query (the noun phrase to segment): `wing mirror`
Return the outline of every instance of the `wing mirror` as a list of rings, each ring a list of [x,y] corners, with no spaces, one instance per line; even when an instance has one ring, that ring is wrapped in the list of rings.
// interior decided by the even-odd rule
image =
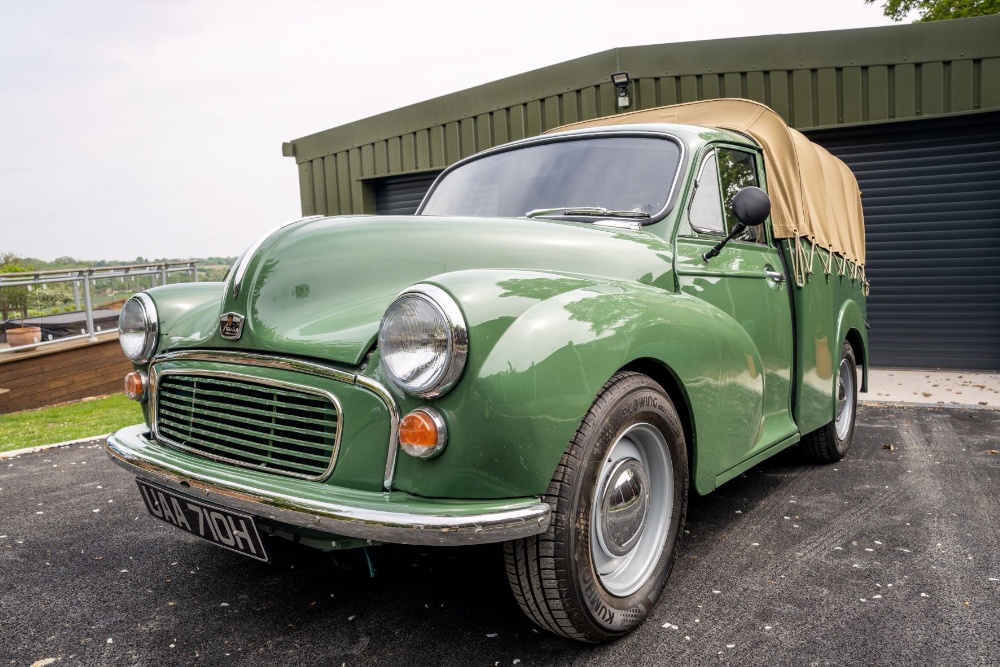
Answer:
[[[762,189],[754,186],[749,186],[740,190],[733,199],[732,209],[739,222],[733,228],[729,235],[715,246],[708,252],[704,254],[703,258],[706,262],[718,255],[727,243],[737,236],[743,233],[747,227],[758,226],[762,224],[770,214],[771,204],[769,197]]]

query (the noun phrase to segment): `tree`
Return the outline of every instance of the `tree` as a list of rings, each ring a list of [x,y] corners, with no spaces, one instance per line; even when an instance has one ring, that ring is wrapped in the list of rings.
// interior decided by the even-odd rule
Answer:
[[[13,287],[14,286],[0,288],[0,320],[8,320],[8,314],[20,312],[22,318],[27,317],[28,297],[28,290],[26,286]],[[30,271],[31,267],[21,265],[22,259],[12,253],[0,253],[0,273],[17,273]]]
[[[33,293],[33,306],[39,309],[45,309],[53,313],[62,311],[67,306],[74,304],[73,289],[71,283],[60,282],[56,283],[38,285]]]
[[[884,15],[895,21],[901,21],[914,11],[918,14],[917,22],[923,22],[991,15],[1000,13],[1000,0],[864,0],[866,4],[875,4],[881,2]]]

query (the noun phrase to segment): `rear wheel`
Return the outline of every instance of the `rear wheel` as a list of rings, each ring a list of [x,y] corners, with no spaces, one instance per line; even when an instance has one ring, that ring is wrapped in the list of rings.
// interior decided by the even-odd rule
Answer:
[[[688,485],[687,452],[681,423],[673,405],[663,389],[648,377],[634,373],[618,373],[602,389],[564,455],[545,497],[553,509],[553,518],[546,533],[504,544],[508,579],[521,608],[539,626],[562,636],[585,641],[605,641],[621,636],[638,626],[648,615],[662,592],[673,565],[686,512]]]
[[[810,459],[820,463],[832,463],[842,460],[849,450],[852,440],[856,420],[858,391],[857,366],[852,346],[846,340],[843,345],[836,383],[836,404],[834,420],[817,430],[803,437],[801,444],[802,448]]]

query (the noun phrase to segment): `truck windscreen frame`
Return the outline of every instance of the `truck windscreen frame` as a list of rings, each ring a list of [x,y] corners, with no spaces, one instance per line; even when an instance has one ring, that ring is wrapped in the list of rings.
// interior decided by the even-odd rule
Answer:
[[[417,214],[426,215],[485,217],[523,217],[531,211],[566,208],[602,208],[611,211],[632,211],[649,215],[646,224],[660,220],[668,211],[683,154],[682,146],[672,137],[664,135],[609,133],[534,142],[489,152],[456,165],[442,174],[424,200]]]

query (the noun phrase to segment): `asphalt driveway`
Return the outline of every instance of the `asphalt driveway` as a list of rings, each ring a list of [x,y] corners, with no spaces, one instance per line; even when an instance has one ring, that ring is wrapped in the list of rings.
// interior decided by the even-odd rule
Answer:
[[[109,462],[98,443],[57,448],[0,461],[0,665],[74,665],[580,665],[749,664],[792,665],[998,665],[1000,655],[1000,412],[864,406],[850,459],[832,466],[812,466],[791,450],[691,504],[686,540],[667,592],[648,623],[627,638],[607,646],[581,646],[538,631],[522,615],[508,591],[499,547],[432,548],[384,547],[370,550],[373,578],[363,557],[340,562],[318,553],[279,547],[275,564],[261,564],[197,540],[146,515],[133,479]]]

